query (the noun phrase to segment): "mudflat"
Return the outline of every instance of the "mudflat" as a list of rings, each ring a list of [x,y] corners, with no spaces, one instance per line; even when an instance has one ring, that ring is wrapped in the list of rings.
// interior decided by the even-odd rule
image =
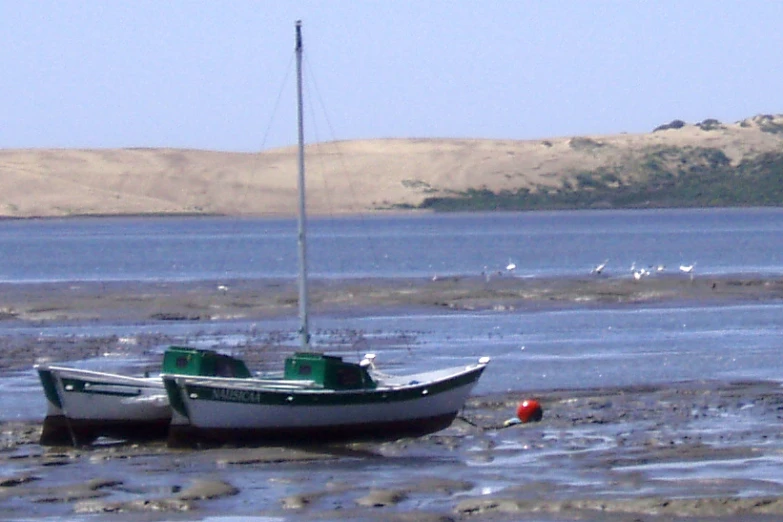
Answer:
[[[452,426],[434,435],[382,444],[361,443],[338,446],[226,448],[187,451],[170,449],[162,442],[140,444],[106,443],[84,448],[38,446],[40,427],[36,422],[3,422],[0,443],[0,515],[5,519],[95,515],[130,520],[190,520],[230,513],[236,515],[278,517],[285,520],[595,520],[772,521],[783,517],[783,489],[778,472],[783,441],[779,429],[783,393],[778,382],[690,382],[650,386],[514,393],[472,398]],[[542,422],[503,426],[518,402],[532,395],[544,406]]]
[[[487,274],[424,279],[371,279],[314,280],[310,283],[311,305],[314,311],[338,313],[367,313],[368,309],[399,308],[417,309],[434,307],[458,310],[511,310],[529,307],[630,305],[666,301],[703,301],[766,300],[783,298],[783,277],[765,277],[752,275],[691,277],[679,274],[646,277],[640,280],[614,277],[533,278],[515,277],[504,274]],[[91,282],[0,284],[0,321],[55,322],[105,321],[116,322],[247,319],[296,314],[298,293],[294,280],[247,280],[180,282]]]
[[[783,443],[780,427],[783,392],[778,382],[701,381],[575,390],[523,390],[471,398],[459,418],[447,430],[419,439],[334,446],[231,448],[174,451],[161,442],[138,444],[108,441],[84,448],[38,446],[40,419],[10,420],[0,422],[0,519],[22,519],[95,515],[130,520],[190,520],[231,514],[292,520],[689,520],[753,521],[778,520],[783,516],[783,483],[779,473]],[[45,341],[16,336],[2,325],[139,323],[273,317],[296,314],[296,289],[293,281],[223,281],[219,282],[0,284],[0,340],[3,344],[1,375],[27,369],[37,360],[47,356],[48,343],[57,343],[58,361],[96,356],[107,346],[122,344],[117,338],[49,338]],[[366,314],[393,308],[414,312],[428,309],[513,311],[528,307],[627,306],[668,301],[725,302],[778,300],[783,296],[783,278],[750,276],[694,277],[675,275],[637,280],[604,277],[527,279],[495,274],[435,279],[315,281],[312,289],[314,310],[335,314]],[[505,425],[521,400],[535,398],[543,405],[544,419],[536,423]],[[143,355],[148,346],[176,340],[160,335],[122,346],[131,355]]]

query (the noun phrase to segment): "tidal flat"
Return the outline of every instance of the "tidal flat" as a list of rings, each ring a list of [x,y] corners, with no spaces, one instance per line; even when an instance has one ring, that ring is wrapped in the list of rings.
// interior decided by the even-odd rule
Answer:
[[[164,442],[137,444],[109,441],[82,448],[38,446],[39,422],[3,422],[0,438],[0,513],[4,519],[99,516],[133,520],[200,520],[227,514],[270,520],[669,520],[774,520],[783,515],[783,482],[779,471],[783,458],[783,438],[779,430],[783,400],[780,384],[767,382],[689,382],[656,386],[515,393],[471,398],[461,416],[448,429],[426,437],[379,444],[359,443],[336,446],[225,448],[188,451],[168,449]],[[545,411],[541,422],[503,426],[521,399],[534,396]]]
[[[546,307],[634,305],[668,302],[721,302],[783,300],[783,278],[749,274],[691,277],[686,274],[655,275],[637,280],[630,277],[517,277],[501,272],[492,274],[423,278],[370,278],[313,280],[310,284],[310,305],[314,313],[365,314],[392,309],[418,311],[431,309],[508,311]],[[83,281],[48,283],[0,283],[0,326],[18,321],[26,323],[133,323],[155,321],[206,321],[261,318],[297,314],[298,290],[294,280],[282,279],[255,279],[249,280],[139,282],[109,281]]]
[[[43,447],[38,444],[42,418],[4,418],[0,424],[0,518],[12,520],[63,518],[82,520],[219,520],[230,515],[260,520],[779,520],[783,512],[782,440],[783,392],[778,381],[705,379],[647,385],[567,389],[523,389],[472,397],[451,427],[430,436],[387,443],[277,447],[228,447],[198,450],[169,449],[163,441],[142,444],[104,439],[89,447]],[[76,339],[72,336],[39,338],[14,334],[16,325],[147,324],[295,314],[295,287],[286,281],[162,283],[75,283],[3,285],[0,371],[5,377],[29,369],[38,360],[55,357],[60,361],[90,359],[110,349],[136,359],[147,357],[150,346],[179,341],[176,336],[148,335],[126,344],[115,336]],[[777,278],[744,277],[671,277],[638,281],[603,278],[552,280],[466,277],[437,280],[384,280],[322,281],[314,285],[314,309],[340,315],[404,309],[489,310],[506,314],[526,308],[586,306],[634,307],[642,303],[673,301],[762,302],[783,297],[783,283]],[[520,401],[531,398],[539,400],[545,414],[540,422],[505,426]],[[253,357],[249,347],[238,354]]]

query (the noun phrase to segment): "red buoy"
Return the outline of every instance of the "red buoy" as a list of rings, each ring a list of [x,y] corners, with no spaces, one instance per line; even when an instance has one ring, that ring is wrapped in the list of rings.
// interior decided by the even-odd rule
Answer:
[[[541,420],[543,416],[543,411],[538,401],[532,399],[528,400],[525,400],[518,405],[516,413],[518,418],[522,423],[533,422],[537,422]]]

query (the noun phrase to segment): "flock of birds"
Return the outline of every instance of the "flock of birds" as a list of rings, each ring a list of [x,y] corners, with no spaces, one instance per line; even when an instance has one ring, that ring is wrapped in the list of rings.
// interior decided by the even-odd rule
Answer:
[[[652,274],[653,272],[658,273],[663,273],[666,269],[665,265],[651,265],[645,268],[637,268],[636,262],[633,262],[630,268],[631,274],[636,281]],[[688,274],[693,278],[693,271],[696,264],[695,262],[689,265],[683,264],[679,265],[679,271],[683,273]],[[597,265],[591,270],[591,274],[598,275],[602,274],[608,263],[608,260],[605,261]]]
[[[662,273],[666,270],[666,266],[661,264],[657,265],[650,265],[645,268],[637,268],[636,262],[633,262],[630,269],[632,275],[635,280],[639,280],[654,273]],[[592,268],[590,272],[593,275],[601,275],[607,267],[609,261],[608,259]],[[689,275],[693,280],[693,273],[696,262],[689,265],[679,264],[679,271]],[[516,263],[511,258],[505,268],[505,272],[509,274],[513,274],[517,267]],[[482,274],[489,282],[491,274],[486,265],[482,271]],[[503,270],[497,270],[495,275],[503,275]],[[440,278],[436,275],[432,276],[432,281],[436,281]]]

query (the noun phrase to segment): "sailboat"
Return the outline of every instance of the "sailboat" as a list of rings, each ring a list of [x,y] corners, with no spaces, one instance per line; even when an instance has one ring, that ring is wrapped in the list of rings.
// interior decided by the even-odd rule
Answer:
[[[375,354],[368,354],[358,363],[345,361],[340,357],[314,352],[310,343],[308,302],[305,185],[305,162],[302,81],[302,40],[301,21],[295,23],[296,42],[298,150],[298,233],[300,349],[286,359],[282,379],[210,377],[163,373],[162,377],[172,410],[168,441],[170,446],[190,446],[202,443],[317,443],[364,440],[390,440],[433,433],[449,426],[461,409],[489,362],[489,357],[483,357],[473,364],[401,376],[382,373],[375,368]]]

